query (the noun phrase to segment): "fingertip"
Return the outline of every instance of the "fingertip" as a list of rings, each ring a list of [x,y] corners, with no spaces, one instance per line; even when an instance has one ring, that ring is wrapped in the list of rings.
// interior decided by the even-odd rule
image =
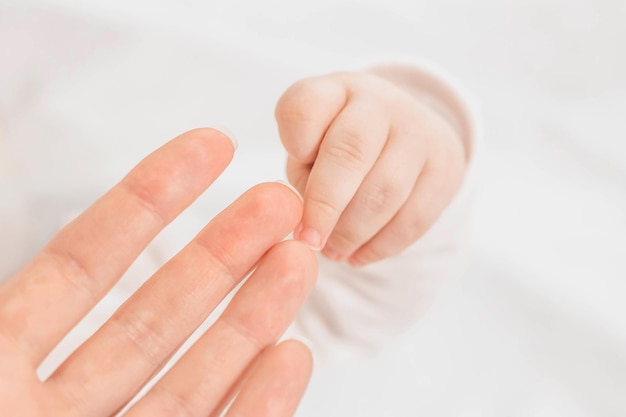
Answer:
[[[282,265],[286,268],[284,276],[288,276],[287,271],[299,271],[296,275],[298,280],[306,283],[306,293],[310,292],[315,284],[318,274],[318,263],[317,258],[314,253],[307,245],[302,242],[294,240],[286,240],[275,246],[272,250],[273,255],[283,259]]]
[[[281,180],[276,180],[275,182],[278,184],[280,184],[288,188],[294,193],[297,195],[301,202],[304,202],[304,200],[301,193],[298,191],[296,187],[289,183],[285,181]]]
[[[237,150],[239,145],[239,144],[238,140],[235,134],[229,129],[223,126],[217,125],[205,128],[208,129],[216,131],[224,136],[229,139],[233,147],[233,152]]]
[[[368,263],[363,260],[353,255],[347,261],[351,266],[359,268],[364,266]]]
[[[237,142],[234,136],[230,133],[211,127],[203,127],[190,130],[180,135],[172,141],[187,147],[189,152],[194,154],[187,159],[205,159],[204,163],[208,165],[218,165],[223,166],[222,170],[229,164],[232,159],[237,146]]]
[[[310,380],[313,368],[312,356],[306,346],[295,340],[287,340],[268,349],[258,362],[230,409],[228,416],[252,415],[259,416],[290,416],[294,415]]]
[[[315,159],[317,150],[326,130],[335,117],[346,104],[348,97],[346,88],[339,78],[331,76],[322,76],[302,79],[290,86],[278,100],[274,113],[278,128],[280,138],[288,154],[296,160],[302,163],[312,163]]]
[[[303,204],[299,194],[283,183],[275,182],[268,182],[256,185],[249,191],[258,202],[258,210],[264,210],[268,212],[273,213],[272,217],[278,216],[290,224],[290,231],[293,230],[302,216]]]
[[[277,351],[286,355],[283,357],[293,364],[297,364],[309,377],[312,372],[314,363],[314,350],[313,343],[301,335],[297,335],[281,342],[276,347]]]
[[[361,268],[381,260],[383,258],[379,255],[372,251],[368,246],[372,243],[370,242],[363,246],[349,256],[346,262],[353,267]]]
[[[317,258],[312,250],[302,241],[288,239],[281,242],[271,249],[272,253],[276,252],[276,256],[282,257],[288,261],[284,263],[288,269],[292,269],[298,266],[307,271],[311,271],[315,275],[317,271]]]

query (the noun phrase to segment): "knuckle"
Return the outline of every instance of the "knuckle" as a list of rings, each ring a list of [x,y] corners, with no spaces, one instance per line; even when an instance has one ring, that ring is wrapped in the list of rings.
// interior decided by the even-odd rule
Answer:
[[[330,217],[337,217],[340,213],[340,209],[333,202],[329,200],[326,196],[321,195],[319,196],[313,196],[309,197],[308,204],[313,207],[317,210],[321,211],[325,216]]]
[[[401,187],[398,182],[390,181],[385,181],[372,185],[372,187],[363,191],[364,194],[362,200],[367,210],[375,214],[381,214],[393,209],[400,203],[401,195],[402,197]]]
[[[267,346],[268,342],[263,338],[261,338],[255,330],[255,323],[263,323],[263,316],[255,315],[255,321],[242,321],[234,317],[227,315],[223,315],[217,320],[220,324],[228,328],[241,338],[258,353],[262,351]]]
[[[192,242],[203,251],[207,261],[211,264],[215,271],[219,271],[220,274],[234,285],[238,284],[239,276],[239,263],[236,255],[227,247],[218,240],[208,240],[206,236],[201,234]]]
[[[50,258],[48,264],[49,272],[63,279],[77,291],[74,295],[84,294],[90,302],[96,302],[99,298],[99,292],[97,287],[93,283],[98,282],[95,275],[95,271],[87,265],[84,259],[70,250],[64,249],[51,244],[42,251],[42,256],[46,256]]]
[[[155,321],[150,319],[148,313],[140,314],[137,312],[132,313],[128,311],[118,311],[109,320],[108,325],[114,327],[115,331],[121,333],[122,337],[139,351],[147,362],[154,366],[160,364],[168,348],[168,344],[164,332]]]
[[[365,152],[362,141],[358,133],[352,129],[343,129],[337,132],[337,137],[340,139],[329,145],[325,149],[326,154],[338,164],[350,170],[360,170],[365,160]]]
[[[422,216],[416,215],[414,218],[405,223],[403,227],[398,228],[397,232],[398,242],[402,242],[404,244],[408,244],[414,241],[423,234],[427,226],[425,220]]]
[[[285,91],[278,101],[275,110],[275,115],[277,122],[282,123],[299,122],[311,119],[311,109],[324,102],[324,90],[320,88],[320,82],[313,78],[308,78],[296,82]]]
[[[154,190],[159,188],[157,184],[148,184],[142,183],[142,181],[151,182],[148,176],[144,176],[141,180],[131,181],[122,181],[119,185],[121,191],[125,193],[127,198],[137,204],[144,212],[153,217],[158,224],[163,228],[167,223],[167,217],[156,200]]]

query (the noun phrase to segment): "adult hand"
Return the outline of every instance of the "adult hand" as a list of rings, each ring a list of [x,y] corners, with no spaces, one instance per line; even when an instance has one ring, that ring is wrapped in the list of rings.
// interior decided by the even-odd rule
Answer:
[[[303,219],[294,235],[332,260],[349,262],[357,266],[383,259],[402,251],[426,232],[449,203],[462,182],[466,165],[464,143],[452,125],[413,92],[382,75],[364,72],[345,72],[304,79],[291,86],[278,101],[276,115],[280,136],[288,155],[287,172],[290,181],[304,197]]]
[[[315,258],[305,245],[292,241],[281,242],[301,218],[301,201],[297,195],[281,184],[262,184],[251,189],[209,223],[195,238],[148,280],[116,313],[45,381],[38,380],[36,368],[66,333],[104,296],[156,234],[198,196],[220,174],[232,157],[233,146],[225,135],[212,129],[198,129],[181,135],[146,158],[101,199],[59,233],[28,265],[0,289],[0,416],[110,416],[122,409],[164,364],[170,356],[249,271],[255,270],[217,321],[152,388],[127,411],[127,416],[215,416],[230,400],[235,392],[239,392],[227,415],[292,416],[311,373],[311,354],[300,342],[288,341],[275,346],[312,286],[316,275]]]

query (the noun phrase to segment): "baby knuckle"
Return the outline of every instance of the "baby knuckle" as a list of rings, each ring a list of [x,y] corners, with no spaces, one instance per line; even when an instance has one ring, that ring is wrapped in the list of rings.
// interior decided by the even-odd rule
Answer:
[[[288,88],[278,101],[275,111],[275,116],[278,122],[293,122],[311,119],[311,110],[317,107],[324,102],[325,98],[323,92],[325,91],[319,87],[319,81],[312,78],[298,81]]]
[[[401,192],[400,186],[395,182],[384,182],[379,184],[375,185],[368,189],[364,190],[363,202],[367,210],[375,214],[385,213],[395,208],[399,203]]]
[[[352,130],[344,130],[338,133],[338,137],[342,138],[326,148],[325,151],[336,163],[351,170],[356,170],[360,169],[365,161],[365,151],[363,148],[362,141],[358,134]]]
[[[426,229],[426,225],[425,220],[422,216],[416,216],[413,219],[405,223],[403,227],[399,228],[397,234],[399,241],[407,243],[414,241],[422,235]]]
[[[325,196],[321,195],[319,196],[311,196],[308,203],[325,214],[329,217],[336,217],[340,212],[340,210],[335,203],[334,203]]]

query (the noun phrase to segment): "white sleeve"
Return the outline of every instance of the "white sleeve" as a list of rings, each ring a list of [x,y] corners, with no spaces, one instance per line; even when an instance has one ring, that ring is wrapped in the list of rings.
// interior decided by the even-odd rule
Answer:
[[[317,284],[290,330],[287,336],[300,336],[312,342],[317,362],[325,365],[344,361],[352,357],[375,352],[396,335],[405,330],[420,316],[429,305],[441,283],[461,271],[463,265],[465,232],[469,218],[477,150],[480,141],[475,108],[452,80],[441,72],[410,64],[390,64],[373,69],[394,73],[394,80],[401,80],[402,84],[428,99],[436,109],[454,125],[467,145],[468,153],[468,166],[464,182],[453,200],[430,230],[419,240],[400,254],[361,268],[355,268],[343,263],[335,263],[319,255],[320,275]]]

